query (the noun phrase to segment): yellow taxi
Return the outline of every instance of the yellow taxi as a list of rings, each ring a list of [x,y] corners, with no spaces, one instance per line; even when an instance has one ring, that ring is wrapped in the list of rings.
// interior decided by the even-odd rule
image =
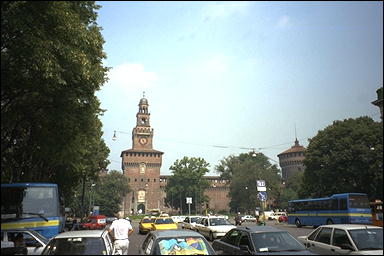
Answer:
[[[151,231],[152,230],[177,230],[178,228],[177,224],[174,222],[172,218],[168,217],[157,217],[151,225],[152,225]]]
[[[149,232],[152,228],[152,225],[150,225],[154,222],[155,218],[156,217],[150,216],[152,217],[146,216],[142,218],[139,224],[139,233],[142,234]]]

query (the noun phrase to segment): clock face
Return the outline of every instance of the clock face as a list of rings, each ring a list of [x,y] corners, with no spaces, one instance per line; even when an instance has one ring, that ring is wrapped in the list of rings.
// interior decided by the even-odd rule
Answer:
[[[139,143],[143,145],[145,145],[147,143],[147,139],[145,137],[141,137],[139,140]]]

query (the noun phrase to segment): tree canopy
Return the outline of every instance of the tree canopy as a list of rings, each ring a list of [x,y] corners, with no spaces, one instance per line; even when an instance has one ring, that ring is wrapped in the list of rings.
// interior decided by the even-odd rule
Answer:
[[[70,196],[72,188],[81,181],[80,177],[94,177],[100,169],[107,167],[109,150],[102,139],[101,123],[99,117],[103,113],[95,93],[105,83],[107,68],[102,66],[102,60],[106,57],[103,48],[104,41],[96,22],[98,6],[92,1],[1,1],[1,156],[2,182],[18,182],[22,181],[35,182],[52,182],[57,183],[66,196]]]
[[[333,124],[318,132],[316,136],[311,139],[307,149],[304,163],[306,167],[303,177],[302,188],[300,192],[300,197],[318,197],[329,196],[335,193],[358,192],[367,193],[371,200],[383,198],[383,128],[382,123],[374,122],[370,117],[361,117],[354,119],[346,119],[342,121],[334,121]]]
[[[248,153],[244,153],[237,156],[232,155],[220,161],[220,164],[216,168],[222,178],[230,180],[230,195],[231,199],[230,204],[231,211],[249,211],[253,212],[257,206],[261,206],[260,202],[257,198],[257,187],[256,180],[265,180],[267,189],[267,196],[270,198],[276,198],[279,194],[279,185],[281,181],[281,178],[279,174],[279,170],[276,165],[272,165],[264,154],[260,153],[254,155],[253,151]]]
[[[204,190],[209,187],[209,182],[202,177],[209,171],[208,168],[209,164],[204,159],[192,157],[192,158],[185,157],[180,160],[176,160],[174,164],[170,168],[173,175],[168,178],[167,185],[165,189],[166,193],[166,203],[173,209],[179,209],[183,213],[188,213],[188,206],[186,203],[186,197],[192,197],[191,212],[199,211],[203,208],[200,208],[201,204],[209,200],[204,195]]]

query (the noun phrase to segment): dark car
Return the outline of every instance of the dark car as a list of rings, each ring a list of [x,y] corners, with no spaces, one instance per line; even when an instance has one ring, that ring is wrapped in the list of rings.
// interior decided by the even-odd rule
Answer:
[[[194,231],[186,230],[156,230],[149,233],[139,248],[139,254],[142,255],[216,255],[216,253],[211,246],[207,240],[200,234]]]
[[[269,226],[252,226],[248,227],[238,227],[229,231],[224,237],[219,240],[215,240],[212,245],[215,251],[219,254],[229,255],[250,254],[256,255],[261,254],[283,254],[300,255],[313,254],[308,250],[290,234],[286,231]]]

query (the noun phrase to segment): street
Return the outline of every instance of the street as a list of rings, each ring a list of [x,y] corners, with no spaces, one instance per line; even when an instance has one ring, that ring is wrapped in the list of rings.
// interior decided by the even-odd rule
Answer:
[[[267,221],[267,225],[273,226],[280,229],[285,230],[286,230],[292,235],[296,238],[299,236],[307,235],[314,230],[312,227],[306,227],[298,228],[294,225],[290,225],[283,223],[279,223],[276,221]],[[134,232],[130,237],[129,251],[129,255],[135,255],[139,254],[139,248],[141,245],[146,236],[147,235],[142,235],[138,233],[138,221],[134,221],[133,220],[132,225],[135,231]],[[246,222],[241,225],[244,226],[250,226],[257,225],[253,222]],[[181,228],[180,223],[179,225],[178,224],[180,230]],[[233,219],[229,221],[233,222]]]

